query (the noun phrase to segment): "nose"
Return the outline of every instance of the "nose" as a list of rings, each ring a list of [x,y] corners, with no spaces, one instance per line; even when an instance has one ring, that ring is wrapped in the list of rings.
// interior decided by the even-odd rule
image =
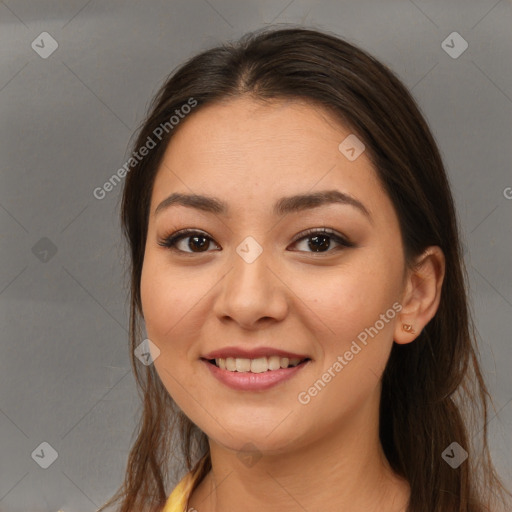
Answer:
[[[241,327],[248,330],[253,330],[259,328],[265,323],[282,321],[287,315],[289,304],[288,288],[266,257],[264,250],[258,258],[251,262],[246,261],[238,253],[234,253],[232,260],[232,266],[220,283],[221,290],[216,299],[213,309],[218,318],[223,322],[231,320],[235,322]]]

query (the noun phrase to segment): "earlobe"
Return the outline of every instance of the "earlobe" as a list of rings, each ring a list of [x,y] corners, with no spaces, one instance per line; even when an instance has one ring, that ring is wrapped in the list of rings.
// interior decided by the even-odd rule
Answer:
[[[411,334],[415,334],[416,332],[411,324],[402,324],[402,329],[407,332]]]
[[[398,345],[413,342],[436,313],[440,302],[445,271],[445,258],[440,246],[429,246],[418,259],[414,267],[409,271],[402,304],[402,308],[395,327],[394,340]]]

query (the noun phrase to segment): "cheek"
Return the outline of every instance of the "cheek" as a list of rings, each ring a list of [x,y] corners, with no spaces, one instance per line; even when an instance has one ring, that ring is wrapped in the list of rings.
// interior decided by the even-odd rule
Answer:
[[[309,406],[313,417],[319,414],[323,415],[326,423],[338,421],[340,412],[347,414],[361,406],[367,400],[374,399],[380,378],[388,360],[393,341],[392,335],[396,318],[396,310],[392,307],[396,302],[398,288],[394,269],[389,266],[391,262],[381,260],[378,266],[375,260],[372,265],[347,265],[347,271],[339,269],[323,281],[316,280],[317,286],[310,288],[311,309],[327,328],[326,335],[318,336],[317,341],[322,353],[314,378],[301,391],[312,400]]]
[[[165,327],[163,324],[172,320],[169,316],[164,314],[167,311],[173,311],[169,302],[171,295],[166,295],[167,284],[164,280],[162,274],[156,266],[151,255],[146,253],[141,276],[141,302],[144,319],[149,336]]]
[[[170,395],[180,407],[186,403],[187,397],[183,390],[183,383],[190,379],[190,368],[182,363],[188,356],[189,348],[186,336],[181,330],[186,322],[180,321],[190,309],[189,303],[182,292],[187,291],[176,277],[175,273],[171,274],[165,263],[159,260],[158,256],[149,251],[145,256],[141,277],[141,302],[147,336],[161,350],[158,356],[154,361],[154,367],[160,379]]]
[[[175,370],[172,365],[179,353],[185,349],[178,335],[179,320],[183,315],[182,310],[185,306],[185,302],[177,291],[178,283],[168,277],[165,270],[151,254],[146,254],[141,276],[141,302],[143,315],[147,336],[160,349],[160,355],[155,361],[155,367],[163,380],[166,380],[164,369],[174,374]]]
[[[362,260],[355,265],[348,265],[344,268],[339,268],[332,272],[323,275],[321,279],[309,276],[302,289],[303,296],[308,297],[315,314],[320,318],[328,330],[329,336],[338,338],[346,341],[356,336],[361,330],[374,324],[394,303],[398,294],[398,287],[394,269],[386,262],[377,263]]]
[[[161,256],[147,250],[141,275],[141,303],[148,334],[152,333],[159,338],[165,337],[165,333],[173,333],[178,322],[186,313],[194,302],[193,289],[181,278],[179,272],[172,272]],[[163,342],[164,338],[159,340]]]
[[[193,270],[187,269],[181,271],[171,267],[168,262],[165,255],[155,251],[147,250],[141,275],[141,303],[147,335],[150,340],[157,345],[160,351],[160,355],[155,361],[155,366],[164,381],[167,381],[164,369],[184,379],[190,371],[188,363],[193,363],[198,357],[198,348],[195,341],[201,337],[201,331],[207,311],[205,309],[205,293],[213,286],[199,276],[191,277]]]

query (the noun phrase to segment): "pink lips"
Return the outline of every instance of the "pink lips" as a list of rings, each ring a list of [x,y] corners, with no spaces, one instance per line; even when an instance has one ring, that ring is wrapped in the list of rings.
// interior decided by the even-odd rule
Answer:
[[[301,360],[308,358],[308,355],[297,354],[272,347],[260,347],[253,349],[249,349],[241,347],[227,347],[213,351],[201,357],[210,360],[212,359],[234,357],[232,358],[240,358],[255,359],[261,357],[268,357],[273,356],[286,357],[290,359],[297,358]]]
[[[226,348],[206,354],[201,360],[206,366],[214,377],[225,385],[235,390],[252,391],[264,391],[274,386],[291,378],[302,370],[302,369],[312,361],[306,356],[276,349],[268,347],[263,347],[251,350],[236,348]],[[302,360],[307,359],[296,366],[274,370],[270,370],[260,373],[229,371],[222,369],[208,361],[215,359],[233,357],[253,359],[266,356],[268,357],[273,356],[286,357],[290,359],[296,358]]]

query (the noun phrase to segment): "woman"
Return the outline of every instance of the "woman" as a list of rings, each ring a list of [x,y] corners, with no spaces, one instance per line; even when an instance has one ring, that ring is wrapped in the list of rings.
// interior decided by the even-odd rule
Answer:
[[[482,512],[505,507],[508,496],[494,470],[487,447],[487,391],[478,362],[453,199],[437,146],[414,100],[391,71],[363,51],[330,34],[299,28],[261,31],[192,58],[171,75],[154,100],[137,139],[124,190],[121,217],[131,256],[131,346],[140,355],[141,317],[145,325],[151,357],[143,366],[132,356],[135,374],[144,396],[144,411],[138,436],[130,454],[124,486],[106,506],[121,500],[119,511],[152,510],[176,511],[291,510],[446,512]],[[174,443],[181,445],[188,472],[171,494],[167,486]],[[473,422],[485,422],[481,433],[472,437]]]

